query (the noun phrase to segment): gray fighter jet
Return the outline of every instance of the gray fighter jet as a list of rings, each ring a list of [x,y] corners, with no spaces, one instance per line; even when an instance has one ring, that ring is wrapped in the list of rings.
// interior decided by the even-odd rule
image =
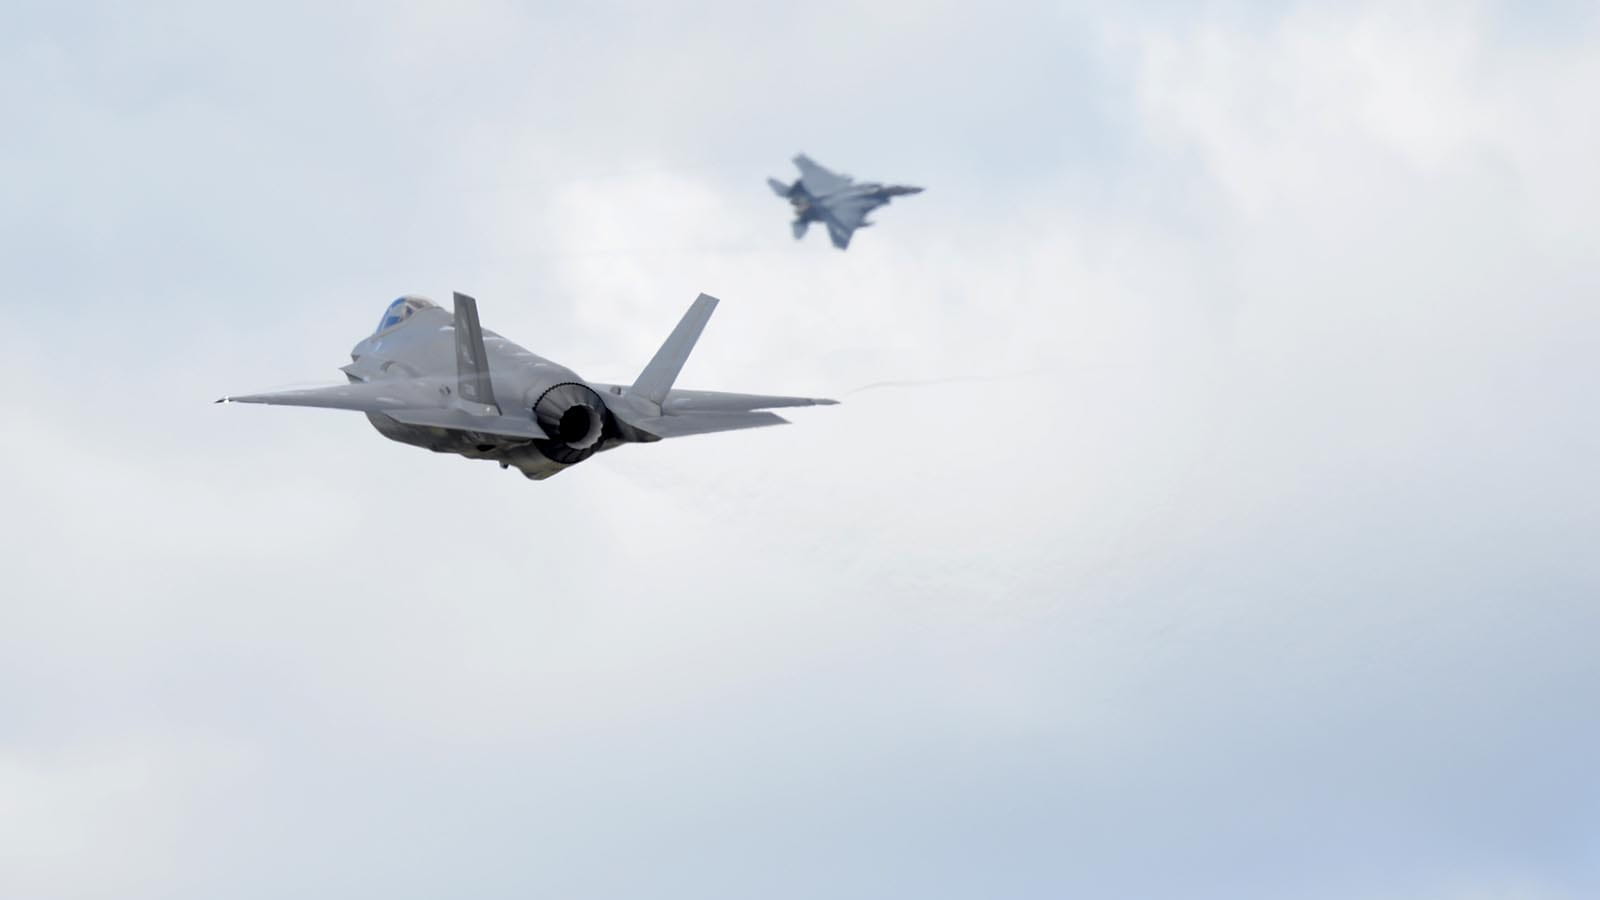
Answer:
[[[480,326],[474,298],[455,293],[453,316],[422,296],[403,296],[389,304],[376,332],[353,347],[351,363],[341,368],[352,383],[330,387],[225,397],[218,401],[359,410],[386,438],[432,450],[499,462],[502,468],[515,467],[530,479],[542,480],[601,451],[630,443],[787,423],[772,408],[835,404],[834,400],[673,389],[674,382],[719,300],[701,293],[632,386],[586,382],[570,369],[538,356]]]
[[[791,226],[796,239],[803,238],[811,222],[825,223],[832,243],[839,249],[846,249],[855,230],[873,224],[866,221],[866,215],[873,210],[889,203],[892,197],[918,193],[924,189],[916,187],[870,183],[855,184],[849,175],[834,174],[800,153],[793,160],[802,176],[791,186],[769,177],[768,182],[773,191],[791,202],[797,216]]]

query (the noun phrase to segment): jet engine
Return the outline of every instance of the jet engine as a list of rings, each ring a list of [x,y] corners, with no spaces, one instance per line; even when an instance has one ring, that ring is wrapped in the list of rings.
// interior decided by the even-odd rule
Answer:
[[[550,387],[541,394],[533,406],[534,419],[550,439],[533,441],[534,446],[552,461],[564,464],[573,464],[588,458],[596,451],[606,429],[608,412],[600,396],[588,386],[572,382],[563,382]]]

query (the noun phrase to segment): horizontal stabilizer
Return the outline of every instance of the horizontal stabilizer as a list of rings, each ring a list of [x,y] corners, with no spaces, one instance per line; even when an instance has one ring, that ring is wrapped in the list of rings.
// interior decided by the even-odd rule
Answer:
[[[768,177],[767,182],[774,193],[781,197],[786,198],[790,196],[793,187],[783,183],[775,179]]]
[[[668,438],[786,424],[787,420],[771,412],[706,412],[633,419],[628,425],[660,438]]]

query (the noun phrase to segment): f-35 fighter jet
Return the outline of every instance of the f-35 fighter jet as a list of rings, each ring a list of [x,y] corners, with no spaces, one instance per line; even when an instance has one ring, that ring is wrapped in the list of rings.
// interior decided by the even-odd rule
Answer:
[[[376,332],[353,347],[351,364],[341,367],[352,383],[331,387],[226,397],[218,401],[359,410],[386,438],[432,450],[499,462],[502,468],[515,467],[530,479],[542,480],[601,451],[630,443],[787,423],[770,408],[835,404],[834,400],[673,389],[674,382],[719,300],[701,293],[632,386],[589,383],[567,368],[538,356],[480,326],[475,299],[456,292],[453,316],[421,296],[403,296],[389,304]]]
[[[870,183],[855,184],[849,175],[834,174],[800,153],[793,161],[801,173],[800,179],[790,186],[770,177],[767,182],[776,194],[789,200],[796,213],[791,228],[796,239],[803,238],[811,222],[825,223],[832,243],[839,249],[846,249],[855,230],[873,224],[866,221],[866,215],[873,210],[889,203],[892,197],[918,193],[924,189],[916,187]]]

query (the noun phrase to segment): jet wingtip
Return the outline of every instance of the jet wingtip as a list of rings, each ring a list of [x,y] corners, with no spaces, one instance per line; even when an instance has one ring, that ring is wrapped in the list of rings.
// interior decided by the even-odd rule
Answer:
[[[816,398],[812,401],[814,405],[828,406],[839,405],[839,401],[834,399],[820,398]]]

